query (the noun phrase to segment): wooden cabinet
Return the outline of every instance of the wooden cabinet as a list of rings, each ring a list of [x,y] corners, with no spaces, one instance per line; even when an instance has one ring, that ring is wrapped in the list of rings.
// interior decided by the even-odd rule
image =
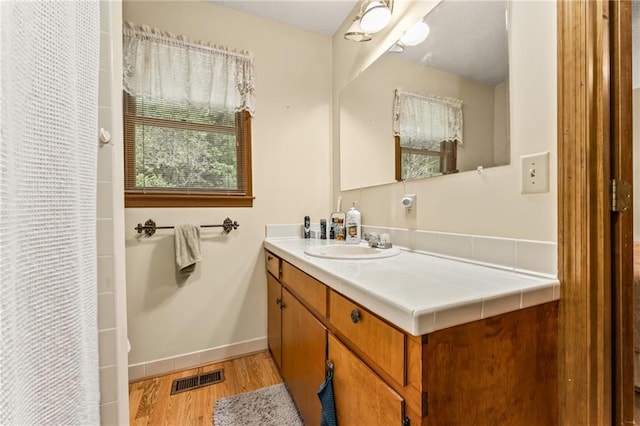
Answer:
[[[333,335],[329,335],[329,358],[334,365],[334,373],[333,384],[335,399],[337,422],[339,426],[383,426],[402,425],[404,417],[404,402],[402,397],[389,386]]]
[[[268,346],[273,357],[306,425],[313,426],[320,426],[321,405],[316,393],[325,376],[327,331],[322,322],[315,317],[311,310],[326,312],[326,287],[296,269],[292,271],[292,266],[281,262],[274,254],[266,253],[267,279],[268,321]],[[287,279],[285,287],[273,274],[274,270]],[[295,297],[290,289],[297,290]]]
[[[266,258],[269,312],[268,335],[269,348],[307,425],[319,426],[321,406],[316,393],[324,378],[325,360],[334,363],[334,396],[339,426],[365,425],[369,426],[497,425],[551,426],[557,424],[558,401],[557,394],[557,301],[531,307],[417,336],[409,335],[363,307],[274,255],[268,252]]]
[[[281,317],[282,289],[280,282],[275,279],[271,274],[267,274],[268,329],[267,334],[268,346],[275,363],[278,368],[282,369],[282,336]]]
[[[342,335],[365,354],[372,354],[371,361],[387,373],[400,385],[405,385],[405,334],[375,316],[365,309],[357,305],[334,291],[330,291],[330,322]]]
[[[282,290],[282,365],[281,372],[286,383],[306,424],[311,426],[320,425],[321,404],[316,393],[325,376],[326,344],[326,328],[286,289]]]

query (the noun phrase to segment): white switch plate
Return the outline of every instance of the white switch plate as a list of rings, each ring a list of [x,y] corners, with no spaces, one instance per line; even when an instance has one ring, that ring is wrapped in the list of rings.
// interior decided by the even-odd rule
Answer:
[[[530,155],[521,156],[521,170],[522,194],[541,193],[549,192],[549,152],[544,152]]]

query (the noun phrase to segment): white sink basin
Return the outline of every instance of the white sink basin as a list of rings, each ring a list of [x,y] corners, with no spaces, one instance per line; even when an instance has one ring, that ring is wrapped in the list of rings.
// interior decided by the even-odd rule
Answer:
[[[374,248],[364,245],[330,244],[332,245],[310,247],[303,252],[306,254],[312,256],[324,258],[337,259],[360,260],[384,258],[394,256],[400,253],[399,248],[395,247],[384,249]]]

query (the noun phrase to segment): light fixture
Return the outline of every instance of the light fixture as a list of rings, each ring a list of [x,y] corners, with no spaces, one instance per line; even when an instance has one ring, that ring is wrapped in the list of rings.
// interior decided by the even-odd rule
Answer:
[[[391,21],[391,9],[386,1],[371,1],[366,7],[360,20],[360,26],[366,33],[375,33],[383,29]]]
[[[405,46],[415,46],[421,43],[428,37],[430,29],[428,25],[423,21],[419,21],[415,25],[405,32],[403,36],[400,38],[400,42]]]
[[[405,50],[405,46],[399,41],[392,46],[388,49],[388,52],[397,53],[401,53]]]
[[[358,42],[362,42],[371,40],[371,34],[381,31],[390,22],[393,6],[393,0],[376,0],[365,2],[361,5],[360,12],[344,35],[345,39]]]
[[[372,36],[361,29],[360,24],[360,18],[356,17],[352,24],[350,26],[346,33],[344,34],[344,38],[351,41],[360,42],[370,41]]]

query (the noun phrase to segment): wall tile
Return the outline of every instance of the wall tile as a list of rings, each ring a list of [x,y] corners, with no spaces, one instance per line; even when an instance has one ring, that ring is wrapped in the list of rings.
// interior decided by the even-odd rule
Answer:
[[[100,182],[112,182],[113,166],[113,154],[112,150],[114,145],[104,145],[99,147],[98,154],[98,163],[97,180]],[[109,115],[111,110],[107,108]],[[103,108],[99,108],[102,110]]]
[[[522,297],[522,308],[525,308],[548,302],[554,300],[554,292],[553,287],[548,287],[550,288],[534,289],[530,291],[523,292]]]
[[[100,420],[102,426],[118,426],[118,403],[116,402],[105,404],[100,405]]]
[[[105,32],[100,32],[100,70],[105,70],[110,72],[112,63],[111,48],[111,38],[110,34]]]
[[[296,237],[302,236],[302,226],[303,228],[302,222],[299,224],[282,224],[266,225],[265,230],[265,234],[266,238]]]
[[[475,261],[497,265],[511,268],[515,268],[515,240],[512,239],[485,237],[472,237],[472,259]]]
[[[517,293],[504,297],[493,299],[488,299],[483,301],[483,305],[482,318],[485,318],[517,310],[521,307],[521,293]]]
[[[175,370],[174,363],[174,358],[166,359],[150,362],[145,365],[145,370],[146,376],[152,376],[159,375]]]
[[[238,344],[224,346],[201,352],[201,363],[208,363],[217,362],[221,360],[227,359],[245,354],[248,352],[248,345],[245,341]]]
[[[457,234],[443,234],[445,233],[439,235],[439,253],[448,256],[467,259],[472,259],[472,240],[470,236]]]
[[[438,253],[439,234],[435,232],[421,231],[416,231],[415,242],[415,247],[417,250],[429,252],[434,253]]]
[[[145,370],[145,365],[143,364],[135,364],[137,365],[132,365],[128,367],[128,378],[130,382],[146,377]]]
[[[174,358],[174,370],[182,370],[194,367],[202,364],[200,358],[200,352],[196,353],[193,353],[180,356]]]
[[[482,302],[478,302],[470,305],[456,307],[435,313],[435,326],[438,330],[467,322],[479,320],[482,318]]]
[[[99,84],[98,101],[98,105],[105,107],[111,106],[111,79],[112,75],[110,70],[99,70]]]
[[[101,32],[110,33],[111,29],[111,9],[110,0],[100,0],[100,28]]]
[[[96,211],[98,219],[113,219],[113,209],[112,186],[112,182],[98,182],[97,187],[97,204]]]
[[[258,338],[260,339],[255,339],[247,342],[248,353],[249,352],[257,352],[268,349],[267,348],[267,339],[265,338]]]
[[[113,221],[110,219],[97,219],[97,252],[98,256],[113,255]]]
[[[117,389],[117,377],[116,366],[111,366],[109,367],[100,368],[100,403],[102,404],[112,402],[118,400]]]
[[[104,367],[116,364],[116,337],[115,328],[110,330],[100,331],[99,334],[99,359],[100,367]]]
[[[108,329],[115,328],[116,323],[115,318],[115,297],[114,293],[106,293],[98,295],[98,322],[99,330],[104,330]]]
[[[557,276],[557,245],[553,243],[536,241],[516,240],[516,269],[523,271],[533,271],[550,275]]]
[[[98,287],[98,293],[114,292],[114,261],[112,255],[108,255],[106,256],[98,256],[97,263]]]

